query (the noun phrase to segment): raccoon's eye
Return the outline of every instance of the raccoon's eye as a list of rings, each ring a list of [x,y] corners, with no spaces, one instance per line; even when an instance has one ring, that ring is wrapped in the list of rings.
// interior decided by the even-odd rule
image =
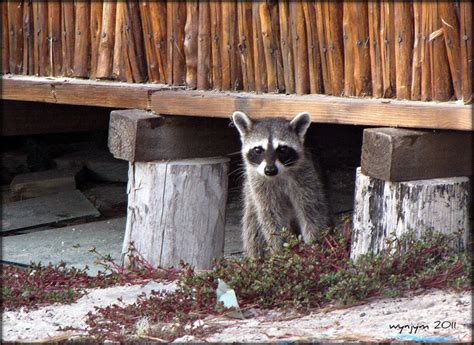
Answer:
[[[288,146],[284,145],[282,145],[278,147],[277,150],[282,153],[284,153],[288,151]]]
[[[263,148],[260,146],[256,147],[255,147],[252,149],[255,154],[261,154],[263,152]]]

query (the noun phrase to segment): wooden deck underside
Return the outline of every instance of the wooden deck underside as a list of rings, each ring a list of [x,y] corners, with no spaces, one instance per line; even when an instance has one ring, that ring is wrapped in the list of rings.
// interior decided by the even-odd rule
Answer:
[[[472,105],[464,105],[460,102],[446,102],[438,103],[432,102],[400,101],[388,99],[356,98],[339,97],[320,95],[307,95],[301,96],[277,94],[261,94],[238,92],[190,91],[180,87],[171,87],[160,84],[133,84],[117,82],[84,80],[80,79],[15,76],[2,76],[1,99],[8,100],[27,101],[120,108],[134,108],[148,110],[165,115],[175,115],[230,118],[233,111],[240,110],[255,118],[274,116],[290,118],[299,112],[307,111],[311,114],[313,122],[375,126],[466,130],[473,131]]]

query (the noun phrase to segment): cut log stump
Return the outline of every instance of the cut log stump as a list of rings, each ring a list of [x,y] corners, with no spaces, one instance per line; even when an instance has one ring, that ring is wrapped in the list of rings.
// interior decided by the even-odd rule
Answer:
[[[418,180],[403,182],[391,182],[364,175],[358,167],[356,175],[355,199],[353,221],[353,232],[351,248],[351,258],[354,260],[362,254],[380,252],[386,244],[385,240],[393,234],[398,238],[402,235],[411,231],[418,237],[425,231],[430,230],[448,234],[459,232],[463,234],[454,245],[458,250],[464,249],[467,243],[467,236],[469,232],[469,202],[470,182],[468,177],[458,177]]]
[[[142,162],[130,163],[128,189],[128,211],[123,253],[126,254],[132,242],[138,252],[150,263],[156,267],[177,267],[181,259],[199,269],[210,269],[212,259],[223,255],[224,239],[225,211],[228,183],[228,159],[223,157],[215,158],[202,158],[168,161]],[[125,256],[125,265],[129,261]]]

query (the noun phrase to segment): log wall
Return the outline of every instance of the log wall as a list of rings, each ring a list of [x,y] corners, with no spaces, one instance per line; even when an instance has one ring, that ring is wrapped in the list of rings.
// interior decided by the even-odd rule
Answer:
[[[366,96],[429,101],[463,100],[465,104],[472,102],[472,5],[470,1],[435,2],[356,1],[352,2],[271,0],[250,2],[245,0],[225,1],[51,1],[2,1],[2,73],[44,76],[118,80],[133,83],[163,83],[203,90],[226,90],[307,94],[324,94],[338,96]]]

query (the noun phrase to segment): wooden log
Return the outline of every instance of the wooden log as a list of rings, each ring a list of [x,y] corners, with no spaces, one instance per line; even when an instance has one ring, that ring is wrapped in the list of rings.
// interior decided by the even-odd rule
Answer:
[[[411,74],[412,70],[413,46],[413,16],[412,3],[401,1],[399,2],[394,2],[394,22],[396,39],[395,48],[396,80],[397,99],[411,99]]]
[[[413,5],[414,32],[414,44],[413,49],[412,70],[411,93],[411,100],[420,100],[421,96],[421,52],[423,41],[422,36],[421,17],[422,13],[421,8],[421,2],[414,2]]]
[[[439,3],[429,3],[432,15],[433,27],[436,30],[431,32],[429,42],[430,55],[431,79],[432,99],[435,101],[446,101],[450,99],[452,95],[452,85],[450,77],[449,66],[444,37],[442,33],[442,23],[440,17],[440,7]],[[440,32],[440,36],[436,34],[436,32]]]
[[[226,155],[238,150],[239,144],[231,128],[225,123],[211,120],[170,116],[165,117],[141,110],[120,110],[111,112],[109,128],[109,149],[115,158],[126,160],[131,162],[138,161],[143,162],[147,161],[204,157]]]
[[[309,93],[310,89],[308,67],[308,56],[306,34],[303,6],[301,2],[290,2],[290,14],[292,37],[293,50],[295,65],[295,93],[300,95]]]
[[[18,201],[56,193],[66,191],[71,191],[76,189],[76,179],[78,176],[79,171],[77,169],[73,170],[61,170],[55,169],[38,172],[28,173],[16,175],[10,185],[10,197],[11,201]]]
[[[130,165],[128,191],[128,214],[122,254],[127,252],[132,241],[136,249],[148,262],[157,267],[177,267],[182,260],[199,269],[210,269],[212,260],[223,255],[224,239],[225,208],[227,196],[228,178],[228,158],[203,158],[197,159],[160,162],[137,162]]]
[[[50,68],[50,75],[55,76],[60,76],[62,68],[62,61],[61,32],[61,5],[60,1],[48,1],[48,25],[49,35],[48,44],[49,48]]]
[[[2,61],[1,68],[2,74],[6,74],[10,72],[9,41],[9,33],[8,10],[8,3],[4,1],[1,4],[2,25],[1,26],[2,33],[1,34],[0,50],[2,57]]]
[[[81,77],[85,78],[89,76],[90,68],[89,69],[90,61],[90,47],[91,43],[90,30],[90,2],[86,1],[84,2],[76,2],[75,15],[76,20],[75,23],[75,37],[74,60],[74,71],[73,75],[76,77]]]
[[[241,60],[243,90],[248,91],[255,91],[255,81],[253,57],[253,52],[254,46],[253,42],[252,19],[252,4],[244,0],[240,0],[238,3],[238,34],[239,32],[238,49]]]
[[[291,29],[291,22],[289,19],[289,4],[287,0],[279,0],[279,16],[280,36],[280,40],[282,60],[284,74],[285,92],[288,94],[295,93],[294,68],[293,49]],[[323,63],[323,77],[325,71],[324,69],[325,65]],[[319,18],[318,23],[319,25]]]
[[[34,39],[34,49],[35,70],[35,74],[42,76],[49,76],[51,71],[50,58],[50,53],[48,45],[48,3],[41,1],[39,2],[33,2],[34,30],[35,34]]]
[[[383,89],[382,79],[381,56],[381,43],[382,45],[380,34],[380,1],[368,1],[368,23],[370,47],[371,80],[372,84],[372,96],[378,98],[383,96],[382,88]]]
[[[211,46],[210,37],[211,34],[209,2],[200,2],[199,7],[198,39],[197,60],[197,88],[201,90],[206,90],[210,88],[211,84],[210,70],[211,60],[210,62],[211,54]]]
[[[395,51],[395,39],[394,16],[394,3],[389,0],[381,0],[381,30],[380,34],[382,43],[381,48],[382,64],[383,86],[383,97],[388,98],[396,96],[396,74]]]
[[[102,14],[104,5],[102,0],[97,1],[91,1],[91,21],[90,25],[91,39],[91,66],[90,79],[96,79],[98,61],[99,59],[99,50],[101,40],[102,24]]]
[[[61,37],[62,41],[62,74],[65,76],[72,76],[74,67],[74,59],[75,37],[75,14],[74,16],[75,9],[74,2],[70,1],[61,1],[61,14],[62,22],[61,20],[62,33]]]
[[[472,132],[447,132],[419,131],[403,129],[387,128],[371,128],[364,130],[361,160],[362,174],[388,181],[402,181],[472,175]]]
[[[221,37],[222,31],[221,24],[221,5],[219,1],[210,1],[209,6],[210,6],[211,26],[211,44],[212,58],[211,56],[212,64],[212,78],[213,88],[217,90],[222,90],[222,79],[221,50]]]
[[[199,15],[199,5],[197,1],[193,0],[186,0],[186,21],[185,28],[184,51],[186,59],[186,87],[194,90],[197,86],[198,52],[198,32],[200,20]]]
[[[222,15],[222,37],[221,41],[222,73],[222,88],[228,90],[238,90],[241,86],[241,78],[239,74],[240,57],[238,56],[237,47],[238,30],[236,25],[237,21],[237,12],[236,3],[225,1],[221,3]]]
[[[113,59],[114,53],[115,32],[116,10],[116,1],[104,1],[103,6],[103,11],[101,29],[100,41],[98,49],[98,56],[96,76],[97,79],[106,79],[111,78],[112,74]]]
[[[278,92],[277,69],[277,65],[275,48],[273,40],[276,33],[272,32],[270,8],[269,4],[266,2],[259,2],[259,12],[261,28],[261,33],[262,37],[263,47],[265,62],[267,73],[267,92]]]
[[[7,24],[8,22],[9,44],[9,67],[10,73],[16,74],[20,74],[22,69],[23,59],[23,41],[22,18],[22,1],[8,1],[8,5],[7,7],[8,13]]]
[[[310,93],[315,94],[323,93],[323,85],[321,73],[321,60],[319,50],[319,43],[316,25],[316,16],[314,4],[312,2],[304,1],[303,6],[307,38],[307,48],[309,64],[309,77]]]
[[[428,101],[432,99],[431,78],[431,62],[429,44],[429,36],[432,31],[434,31],[432,23],[433,21],[432,16],[432,12],[430,8],[430,3],[424,1],[421,5],[421,36],[422,40],[421,55],[421,101]]]
[[[33,74],[35,73],[34,64],[34,35],[33,16],[32,1],[25,1],[23,5],[23,71],[22,71],[24,75]],[[59,34],[59,39],[61,39]],[[61,54],[61,51],[58,53]]]
[[[146,70],[143,43],[142,28],[139,13],[138,3],[133,1],[127,3],[127,5],[124,10],[125,27],[124,30],[124,37],[126,44],[124,45],[126,60],[126,66],[128,66],[130,78],[126,81],[138,83],[144,82],[146,78]]]
[[[169,1],[167,4],[167,25],[168,43],[167,47],[168,51],[167,58],[168,66],[167,64],[168,74],[167,83],[175,85],[184,85],[186,75],[185,66],[184,43],[184,30],[186,19],[186,4],[183,2],[178,1],[178,2]]]
[[[127,4],[121,1],[117,1],[116,6],[115,28],[113,57],[112,74],[113,78],[121,81],[125,81],[130,78],[131,80],[130,65],[126,66],[128,61],[125,59],[125,55],[126,51],[124,40],[125,36],[124,32],[125,22],[125,13]],[[126,72],[128,66],[128,75],[126,75],[127,71]]]
[[[155,51],[153,33],[152,25],[151,20],[151,16],[149,2],[145,0],[140,2],[140,12],[142,25],[144,45],[146,61],[147,68],[147,72],[148,80],[152,82],[158,82],[160,78],[160,74],[158,66],[157,57]]]
[[[451,76],[452,83],[456,99],[462,99],[461,63],[461,58],[459,22],[455,3],[441,1],[439,4],[439,13],[442,24],[444,38]]]
[[[458,250],[464,250],[467,245],[467,236],[469,232],[469,194],[470,186],[468,177],[457,177],[438,179],[431,179],[403,182],[388,182],[364,175],[359,167],[356,174],[356,181],[351,250],[351,259],[356,260],[360,255],[368,253],[377,254],[387,247],[386,240],[393,236],[399,239],[402,235],[412,232],[418,238],[428,230],[449,235],[459,232],[463,235],[452,245]]]
[[[460,4],[460,26],[461,54],[462,76],[462,97],[464,104],[468,104],[472,102],[472,72],[473,74],[472,63],[473,58],[472,49],[473,35],[472,16],[472,3],[463,1]]]
[[[325,19],[329,57],[329,63],[332,79],[332,95],[339,96],[343,94],[344,84],[344,62],[343,41],[342,18],[342,4],[337,2],[329,2],[327,5],[327,15]]]
[[[253,19],[252,26],[253,31],[254,53],[254,57],[253,59],[254,63],[255,83],[255,87],[257,92],[267,92],[267,78],[266,65],[264,62],[264,50],[262,32],[262,28],[259,13],[259,4],[256,2],[252,2],[252,15]]]
[[[171,82],[167,80],[167,68],[168,64],[167,59],[167,12],[167,3],[159,1],[161,2],[150,1],[149,3],[151,19],[151,24],[152,28],[155,53],[158,65],[160,76],[158,82],[171,84]]]

